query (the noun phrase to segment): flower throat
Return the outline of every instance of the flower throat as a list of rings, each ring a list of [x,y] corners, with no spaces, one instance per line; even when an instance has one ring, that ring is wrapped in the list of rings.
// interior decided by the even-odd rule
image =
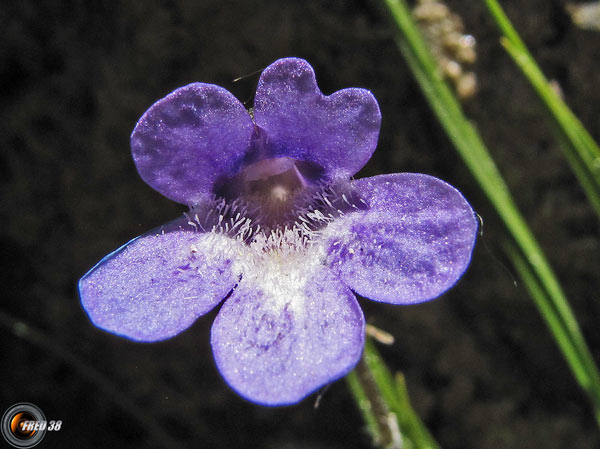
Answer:
[[[249,165],[237,175],[223,182],[210,203],[204,203],[194,206],[187,215],[191,225],[196,226],[203,232],[217,232],[249,242],[257,233],[262,233],[266,236],[287,230],[298,232],[303,240],[307,240],[333,220],[349,212],[366,209],[367,205],[351,188],[349,182],[343,181],[327,183],[317,180],[320,169],[307,163],[286,157],[266,159]]]

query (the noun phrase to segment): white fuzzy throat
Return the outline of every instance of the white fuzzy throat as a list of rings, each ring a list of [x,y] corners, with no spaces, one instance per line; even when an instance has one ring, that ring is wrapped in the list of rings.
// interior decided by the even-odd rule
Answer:
[[[326,255],[324,245],[320,244],[320,236],[329,224],[345,215],[365,208],[366,204],[352,192],[348,183],[324,187],[320,185],[297,196],[297,201],[292,210],[293,214],[283,223],[264,225],[259,207],[251,206],[239,199],[232,201],[217,198],[193,208],[186,216],[189,224],[202,235],[202,250],[218,254],[232,260],[234,273],[241,277],[240,285],[252,289],[260,289],[264,295],[265,305],[280,311],[286,308],[300,314],[303,309],[305,286],[321,267]],[[199,251],[196,246],[189,251]]]

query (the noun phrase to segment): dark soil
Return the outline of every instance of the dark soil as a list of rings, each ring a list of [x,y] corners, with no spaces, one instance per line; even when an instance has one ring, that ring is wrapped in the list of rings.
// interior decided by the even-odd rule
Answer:
[[[24,0],[5,4],[0,12],[0,149],[1,217],[0,414],[15,402],[28,401],[40,406],[48,419],[62,419],[62,430],[47,435],[40,448],[152,448],[165,446],[197,448],[368,448],[369,438],[343,381],[332,384],[314,409],[315,396],[293,407],[269,409],[247,403],[227,387],[214,367],[208,338],[214,312],[177,337],[157,344],[136,344],[93,328],[77,300],[76,281],[99,259],[129,239],[179,215],[185,209],[153,192],[138,176],[129,152],[129,134],[140,115],[158,98],[194,80],[222,85],[251,105],[258,71],[281,56],[299,56],[311,62],[324,93],[352,86],[370,88],[378,99],[384,119],[377,153],[358,177],[391,172],[420,172],[435,175],[458,187],[484,219],[484,228],[469,271],[455,288],[438,300],[418,306],[394,307],[362,301],[368,321],[396,335],[396,345],[381,349],[390,367],[405,373],[415,407],[444,449],[526,448],[531,449],[598,448],[600,439],[591,410],[525,290],[518,284],[501,250],[503,227],[431,113],[394,44],[391,31],[375,4],[367,1],[222,1],[162,0],[106,2]],[[600,230],[598,220],[569,169],[538,99],[498,43],[498,34],[481,2],[454,0],[448,4],[464,18],[467,31],[477,38],[479,93],[465,106],[469,116],[477,123],[517,201],[560,278],[594,354],[599,358]],[[511,1],[502,3],[545,73],[558,82],[568,103],[597,140],[600,136],[600,89],[597,82],[600,57],[600,34],[575,28],[564,11],[565,1]]]

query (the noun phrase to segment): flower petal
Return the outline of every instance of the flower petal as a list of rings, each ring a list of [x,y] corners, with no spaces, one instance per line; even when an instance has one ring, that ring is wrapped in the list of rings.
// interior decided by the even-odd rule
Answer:
[[[343,376],[351,370],[360,358],[364,342],[364,318],[354,295],[325,269],[313,275],[304,287],[296,291],[282,291],[281,285],[267,286],[250,285],[243,279],[230,298],[226,301],[213,324],[211,342],[217,366],[227,383],[242,396],[256,403],[273,406],[296,403],[320,387]]]
[[[317,86],[313,69],[304,59],[287,58],[276,61],[263,71],[258,84],[254,106],[254,116],[256,124],[265,130],[272,153],[272,157],[289,157],[300,160],[313,162],[323,167],[330,178],[351,176],[364,166],[371,156],[377,145],[381,116],[377,102],[369,90],[355,88],[343,89],[329,96],[324,96]]]
[[[221,177],[232,176],[239,170],[243,157],[249,146],[254,127],[251,118],[242,104],[226,89],[211,84],[195,83],[176,90],[150,107],[138,122],[131,136],[131,145],[133,157],[141,177],[153,188],[168,198],[184,204],[194,204],[212,191],[214,183]]]
[[[438,179],[427,175],[406,173],[377,176],[354,181],[353,185],[357,192],[370,206],[367,210],[349,214],[327,228],[324,234],[328,247],[328,263],[347,285],[357,293],[372,300],[397,304],[408,304],[422,302],[437,297],[456,283],[468,266],[475,243],[478,222],[472,209],[458,190]]]
[[[176,230],[164,233],[152,232],[133,240],[107,256],[86,274],[79,282],[79,289],[82,305],[95,325],[110,332],[140,341],[156,341],[169,338],[185,330],[200,316],[206,313],[216,305],[231,291],[238,279],[232,269],[233,263],[226,250],[229,239],[221,235],[196,233],[184,230]]]

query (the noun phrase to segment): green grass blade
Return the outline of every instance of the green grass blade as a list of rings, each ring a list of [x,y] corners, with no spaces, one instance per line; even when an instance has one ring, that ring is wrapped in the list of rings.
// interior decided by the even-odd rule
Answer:
[[[501,7],[496,0],[484,0],[489,10],[503,34],[501,42],[508,53],[526,77],[544,104],[559,134],[562,149],[567,159],[592,205],[600,216],[600,148],[578,119],[550,85]]]
[[[365,350],[364,359],[378,387],[393,413],[398,421],[401,432],[404,437],[404,443],[410,442],[413,448],[418,449],[441,449],[412,407],[402,375],[398,376],[400,383],[396,382],[377,350],[372,340],[367,339],[365,346]]]
[[[527,290],[539,309],[556,340],[568,364],[572,367],[575,376],[582,384],[587,376],[588,367],[581,361],[592,360],[591,354],[579,354],[580,350],[586,351],[585,347],[579,349],[577,345],[574,345],[569,334],[563,326],[559,313],[552,307],[552,303],[549,299],[545,290],[539,282],[530,266],[513,242],[507,241],[505,244],[505,249]],[[595,402],[594,407],[596,420],[600,423],[600,403]],[[598,401],[600,398],[592,392],[587,392],[593,401]]]
[[[405,413],[401,418],[404,422],[402,427],[408,429],[406,432],[412,435],[413,441],[419,442],[419,448],[426,449],[441,449],[437,442],[433,437],[411,405],[405,379],[402,373],[397,372],[395,376],[395,380],[400,409],[409,410],[409,413]]]
[[[425,96],[456,149],[503,221],[509,233],[514,240],[537,283],[544,292],[543,298],[544,306],[554,310],[562,333],[566,336],[569,355],[565,357],[577,381],[589,396],[597,416],[600,416],[600,374],[580,331],[578,324],[559,283],[542,251],[517,207],[501,175],[476,129],[465,116],[458,101],[449,87],[441,77],[440,72],[417,27],[404,0],[382,0],[390,13],[399,33],[396,41]],[[558,342],[558,338],[562,338],[553,333],[563,353],[565,345]],[[548,315],[540,309],[543,317],[548,320]],[[548,323],[551,330],[557,327]]]
[[[388,369],[371,340],[367,338],[362,359],[354,371],[347,376],[346,380],[376,445],[381,448],[400,447],[404,449],[440,449],[440,447],[431,435],[411,405],[403,376],[399,373],[394,377]]]
[[[355,369],[346,376],[345,380],[366,425],[366,429],[371,437],[372,441],[376,444],[383,439],[380,433],[380,429],[370,400],[365,389],[361,383]]]

